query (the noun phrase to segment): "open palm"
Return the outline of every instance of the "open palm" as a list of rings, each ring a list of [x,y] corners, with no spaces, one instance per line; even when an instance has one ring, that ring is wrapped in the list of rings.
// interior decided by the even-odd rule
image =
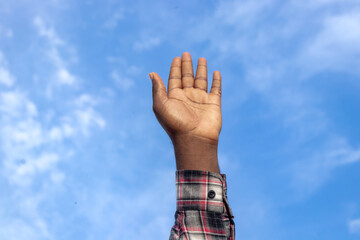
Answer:
[[[220,134],[222,124],[221,111],[221,76],[219,71],[213,72],[213,80],[211,89],[209,93],[207,91],[207,63],[205,58],[199,58],[195,79],[191,57],[187,51],[180,57],[175,57],[171,65],[167,90],[160,76],[156,73],[150,73],[153,83],[153,110],[158,120],[173,141],[175,136],[184,135],[189,135],[201,138],[210,142],[217,142]]]

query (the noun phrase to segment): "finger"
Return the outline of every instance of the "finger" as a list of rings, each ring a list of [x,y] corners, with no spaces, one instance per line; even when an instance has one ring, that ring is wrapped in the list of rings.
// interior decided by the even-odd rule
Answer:
[[[219,71],[214,71],[213,76],[213,80],[211,88],[210,93],[217,95],[220,97],[221,97],[221,75]]]
[[[198,88],[204,90],[206,93],[208,88],[207,77],[207,62],[205,58],[199,58],[197,68],[195,80],[195,88]]]
[[[165,86],[162,79],[160,77],[157,73],[153,72],[149,74],[149,75],[152,81],[152,90],[153,102],[153,106],[154,110],[158,109],[160,107],[164,104],[167,99],[166,87]]]
[[[172,62],[170,69],[169,77],[168,82],[168,92],[169,94],[171,90],[179,88],[181,89],[182,88],[181,77],[181,58],[179,57],[175,57]]]
[[[181,63],[182,67],[182,88],[190,88],[194,87],[194,75],[192,61],[190,53],[186,52],[185,51],[182,55]]]

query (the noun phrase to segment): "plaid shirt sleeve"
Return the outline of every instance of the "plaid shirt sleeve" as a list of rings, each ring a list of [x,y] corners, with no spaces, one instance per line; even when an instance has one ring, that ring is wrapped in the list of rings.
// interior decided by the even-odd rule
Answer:
[[[226,175],[203,171],[193,170],[178,170],[176,174],[177,208],[175,215],[175,223],[171,230],[170,240],[235,240],[235,225],[233,219],[234,217],[228,203],[227,196]]]

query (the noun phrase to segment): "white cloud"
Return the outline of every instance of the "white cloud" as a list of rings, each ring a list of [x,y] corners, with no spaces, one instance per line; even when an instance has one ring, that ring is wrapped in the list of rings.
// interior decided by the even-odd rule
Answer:
[[[16,90],[14,91],[0,92],[0,111],[4,114],[3,117],[7,117],[11,116],[14,117],[18,117],[24,114],[28,116],[33,117],[37,115],[37,108],[35,104],[29,100],[28,99],[22,92]]]
[[[50,175],[51,182],[58,186],[61,185],[65,178],[65,174],[63,172],[57,171],[52,171]]]
[[[49,138],[52,140],[62,140],[63,138],[63,133],[61,128],[57,127],[53,127],[50,131],[49,134]]]
[[[19,186],[26,186],[30,185],[35,177],[39,177],[39,175],[48,172],[52,174],[58,173],[56,174],[63,174],[56,171],[56,165],[59,160],[59,155],[52,153],[42,153],[42,155],[36,157],[24,159],[21,162],[9,160],[5,162],[5,166],[7,171],[11,173],[8,177],[10,182]],[[60,178],[52,178],[59,183]]]
[[[49,46],[47,50],[47,54],[55,68],[56,69],[53,76],[57,81],[55,82],[60,85],[66,85],[71,86],[77,83],[77,78],[74,74],[70,72],[68,65],[69,65],[69,60],[63,58],[60,53],[60,50],[63,49],[68,52],[73,52],[73,50],[69,47],[67,43],[59,37],[54,28],[50,27],[47,27],[42,18],[38,16],[33,21],[39,35],[47,39]],[[51,88],[47,92],[51,94]],[[50,85],[51,86],[54,84],[50,83]]]
[[[31,185],[33,181],[39,174],[46,173],[50,174],[51,179],[58,182],[63,178],[62,172],[57,169],[57,162],[67,157],[65,152],[57,152],[63,145],[64,139],[82,135],[89,136],[90,130],[96,127],[101,129],[106,126],[106,122],[93,107],[98,101],[89,94],[83,94],[73,101],[69,102],[73,108],[64,115],[52,120],[56,124],[45,125],[41,120],[42,113],[38,111],[36,104],[28,99],[30,98],[19,90],[0,92],[0,111],[1,115],[0,122],[0,134],[7,137],[2,138],[0,148],[3,155],[4,174],[11,183],[21,186]],[[55,142],[60,148],[53,147]]]
[[[60,84],[70,85],[74,84],[76,79],[74,75],[71,74],[68,70],[64,68],[59,68],[61,69],[58,69],[57,76]]]
[[[311,69],[318,70],[328,69],[342,71],[346,71],[352,73],[358,73],[358,68],[357,67],[360,63],[360,61],[358,57],[360,53],[360,11],[353,11],[327,17],[324,19],[323,26],[321,30],[308,44],[304,46],[304,50],[300,57],[302,64]]]
[[[42,202],[44,199],[43,195],[33,191],[27,193],[24,191],[18,191],[15,199],[10,196],[3,202],[3,206],[7,206],[6,210],[2,211],[0,209],[0,223],[2,227],[0,230],[0,239],[15,239],[19,240],[36,239],[47,239],[52,240],[55,238],[49,233],[48,222],[39,215],[39,208],[42,207]],[[10,214],[6,211],[10,211],[13,213]],[[15,217],[11,214],[16,214],[16,217]]]
[[[71,125],[64,123],[61,127],[63,135],[67,137],[69,137],[73,135],[75,130],[74,129]]]
[[[107,56],[107,61],[113,65],[114,69],[110,74],[110,77],[115,83],[119,88],[119,89],[123,91],[127,91],[134,87],[136,83],[134,79],[141,78],[143,78],[143,68],[140,66],[131,64],[124,58],[119,56],[113,57],[114,56],[109,56],[108,58]]]
[[[104,27],[110,29],[116,28],[120,20],[124,19],[124,9],[117,9],[110,18],[108,18],[104,24]]]
[[[294,189],[298,193],[300,197],[305,197],[319,188],[331,177],[333,171],[339,167],[345,166],[353,163],[360,162],[360,149],[352,148],[345,139],[336,138],[328,142],[322,147],[318,148],[312,156],[306,156],[307,159],[302,160],[300,159],[293,163],[289,169],[286,169],[289,174],[291,174],[292,182]]]
[[[285,3],[275,0],[256,1],[252,0],[242,1],[221,1],[213,13],[198,20],[196,25],[191,26],[184,34],[196,42],[209,42],[209,49],[217,53],[217,58],[224,59],[235,57],[245,70],[245,75],[252,74],[253,69],[271,69],[273,75],[281,76],[281,79],[290,78],[294,81],[306,79],[320,71],[327,69],[352,73],[360,74],[358,66],[360,62],[358,57],[360,50],[360,30],[360,13],[356,1],[328,1],[323,0],[315,1],[289,1]],[[328,10],[335,8],[339,10],[338,14]],[[300,74],[292,76],[295,69]]]
[[[134,81],[131,79],[125,76],[121,75],[120,74],[118,71],[114,70],[114,72],[113,70],[110,76],[116,83],[120,88],[121,89],[125,91],[129,90],[134,84]]]
[[[132,76],[141,75],[142,69],[141,67],[133,65],[129,65],[131,66],[126,67],[126,69],[123,69],[127,72],[125,73],[128,74]]]
[[[5,216],[1,216],[1,218],[0,223],[2,227],[0,229],[0,239],[28,240],[31,239],[41,239],[43,236],[41,232],[37,228],[33,226],[28,222],[18,218],[9,219],[5,214]]]
[[[12,38],[13,36],[13,31],[10,29],[9,28],[6,32],[6,37],[8,38]]]
[[[88,94],[82,94],[77,99],[76,98],[74,102],[77,107],[92,106],[94,106],[98,104],[98,100],[96,99],[92,96]]]
[[[15,81],[15,79],[9,72],[9,71],[0,66],[0,83],[1,83],[7,86],[12,86]]]
[[[51,172],[56,169],[56,164],[59,158],[56,152],[49,152],[51,148],[50,147],[52,142],[50,138],[47,138],[47,131],[41,123],[34,116],[24,111],[23,114],[15,116],[6,115],[2,117],[0,131],[2,135],[7,137],[1,139],[1,151],[3,155],[2,161],[4,166],[3,173],[11,184],[18,186],[30,186],[38,175],[47,172]],[[41,151],[40,148],[47,148],[48,150]]]
[[[348,223],[349,232],[353,234],[360,234],[360,219],[352,219],[354,220],[350,220]]]
[[[154,37],[146,36],[135,42],[133,46],[134,50],[140,51],[147,50],[151,49],[161,44],[162,40],[158,37]]]
[[[6,149],[8,154],[13,151],[10,149],[21,146],[22,150],[29,150],[40,145],[44,143],[45,140],[43,134],[43,130],[40,123],[30,118],[25,118],[24,120],[20,120],[16,121],[16,119],[13,123],[9,122],[4,122],[1,130],[3,135],[8,137],[2,141]],[[17,151],[19,152],[14,151],[15,154],[19,154],[23,151]]]
[[[175,201],[174,174],[174,170],[163,170],[160,172],[153,172],[145,188],[131,188],[117,185],[117,191],[114,191],[111,182],[97,181],[97,184],[91,188],[84,188],[77,192],[77,198],[80,203],[78,214],[86,219],[91,226],[96,226],[97,232],[100,232],[103,238],[114,239],[147,239],[150,235],[152,239],[161,239],[168,238],[170,234],[170,229],[174,222]],[[153,217],[151,222],[141,217],[144,215]],[[141,230],[137,227],[141,225]]]
[[[99,116],[99,114],[95,112],[92,108],[85,108],[87,109],[83,109],[77,110],[75,111],[75,115],[77,120],[78,126],[81,130],[81,131],[84,135],[88,135],[89,133],[89,129],[90,129],[94,126],[101,127],[99,128],[103,128],[106,126],[106,122],[103,118]]]
[[[80,131],[83,135],[88,136],[92,129],[95,127],[102,129],[106,127],[106,120],[93,108],[98,104],[100,100],[88,94],[82,94],[72,101],[74,107],[75,107],[73,112],[70,118],[68,117],[64,118],[64,125],[62,126],[62,130],[64,135],[73,135],[75,131]]]
[[[76,141],[79,136],[88,135],[93,132],[94,127],[104,128],[106,122],[93,107],[97,104],[98,100],[88,94],[82,94],[73,100],[69,100],[70,108],[60,115],[50,102],[51,109],[50,114],[44,116],[45,107],[39,108],[30,97],[31,90],[27,95],[17,87],[15,90],[4,91],[0,92],[0,133],[2,137],[0,141],[0,167],[0,175],[4,185],[9,186],[11,190],[7,192],[7,197],[0,200],[0,204],[9,208],[0,208],[0,239],[15,239],[19,240],[32,239],[57,239],[50,232],[48,219],[44,217],[42,207],[51,203],[54,192],[58,193],[62,189],[66,174],[58,164],[72,157],[73,152],[64,140]]]
[[[247,75],[245,79],[249,85],[255,89],[260,92],[269,92],[273,86],[274,82],[280,78],[282,73],[281,69],[279,67],[271,66],[256,66],[252,67],[247,68]]]
[[[59,49],[53,46],[49,46],[51,47],[46,51],[48,57],[49,57],[53,64],[57,69],[59,72],[63,67],[64,69],[65,62],[61,56],[60,57]]]
[[[51,45],[54,46],[65,44],[64,43],[58,36],[54,29],[46,27],[46,26],[42,18],[38,16],[34,18],[34,23],[37,28],[39,35],[42,36],[46,37],[50,42]]]
[[[38,158],[32,159],[21,165],[21,167],[17,168],[17,172],[19,175],[30,174],[34,174],[37,172],[43,172],[48,170],[54,167],[55,164],[59,161],[59,157],[57,154],[51,153],[42,153]]]
[[[8,37],[8,39],[13,37],[13,33],[12,29],[4,27],[5,26],[0,25],[0,37],[5,36],[7,39]]]
[[[129,90],[134,87],[136,83],[135,79],[142,78],[144,77],[143,68],[140,66],[131,64],[124,58],[120,56],[109,56],[108,55],[107,60],[113,67],[114,68],[109,75],[119,89],[125,92]]]
[[[357,4],[359,2],[356,0],[344,0],[340,1],[336,0],[306,0],[302,2],[304,2],[306,6],[317,7],[317,8],[321,7],[328,6],[340,7],[344,5],[346,6],[348,3],[351,7],[353,4]]]
[[[10,87],[11,86],[15,83],[15,77],[11,74],[7,68],[8,63],[7,62],[2,52],[0,50],[0,83],[5,85],[6,86]]]
[[[219,2],[219,6],[216,9],[215,14],[215,18],[222,21],[222,24],[231,25],[237,28],[242,28],[251,26],[255,23],[262,20],[260,16],[267,6],[268,6],[275,1],[269,0],[258,1],[254,0],[247,0],[243,1],[223,1]],[[230,8],[233,11],[229,11]]]

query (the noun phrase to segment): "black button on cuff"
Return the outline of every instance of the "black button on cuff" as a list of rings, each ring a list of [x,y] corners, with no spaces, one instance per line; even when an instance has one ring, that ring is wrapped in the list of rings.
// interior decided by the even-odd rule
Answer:
[[[210,190],[208,193],[208,198],[212,199],[215,198],[216,194],[214,190]]]

